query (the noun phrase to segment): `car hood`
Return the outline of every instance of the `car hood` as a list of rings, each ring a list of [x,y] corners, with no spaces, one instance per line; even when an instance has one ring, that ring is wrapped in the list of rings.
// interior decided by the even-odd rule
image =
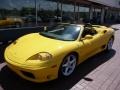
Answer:
[[[54,57],[54,54],[58,53],[58,51],[59,51],[63,48],[64,48],[70,44],[71,43],[73,42],[71,41],[63,41],[47,38],[45,37],[40,35],[39,33],[35,33],[33,34],[29,34],[24,36],[20,38],[14,42],[9,46],[7,48],[5,53],[7,57],[11,60],[13,60],[19,62],[25,62],[25,60],[26,60],[30,57],[40,52],[47,52],[53,55]]]

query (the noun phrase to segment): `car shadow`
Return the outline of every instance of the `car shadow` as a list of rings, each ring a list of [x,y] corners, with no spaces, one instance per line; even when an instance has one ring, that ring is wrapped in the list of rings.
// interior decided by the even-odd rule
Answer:
[[[98,67],[102,64],[106,62],[112,58],[115,55],[116,51],[114,50],[109,51],[108,53],[102,52],[96,55],[91,58],[90,58],[78,66],[74,73],[70,77],[66,78],[58,79],[48,82],[44,83],[36,83],[30,82],[21,78],[12,72],[7,66],[3,67],[1,71],[0,72],[0,81],[1,87],[5,90],[69,90],[71,88],[82,79],[86,80],[90,82],[94,81],[93,80],[89,78],[85,77],[88,74]]]

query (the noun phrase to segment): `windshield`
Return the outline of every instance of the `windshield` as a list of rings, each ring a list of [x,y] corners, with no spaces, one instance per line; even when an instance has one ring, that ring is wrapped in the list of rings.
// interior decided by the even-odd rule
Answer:
[[[74,41],[78,38],[80,31],[80,26],[72,25],[65,26],[61,25],[57,26],[46,32],[42,32],[40,33],[41,35],[49,38],[61,40],[66,41]]]

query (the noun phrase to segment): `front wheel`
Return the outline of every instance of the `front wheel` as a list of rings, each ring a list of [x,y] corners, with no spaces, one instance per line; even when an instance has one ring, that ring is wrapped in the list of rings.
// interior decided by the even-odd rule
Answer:
[[[70,54],[66,56],[63,61],[60,68],[59,75],[64,77],[68,77],[69,76],[74,72],[77,62],[77,56],[74,54]]]

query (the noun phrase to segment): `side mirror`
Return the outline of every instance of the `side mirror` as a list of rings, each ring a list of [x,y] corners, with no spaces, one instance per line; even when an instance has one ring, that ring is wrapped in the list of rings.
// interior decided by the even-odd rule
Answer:
[[[92,39],[94,37],[91,35],[87,35],[86,34],[85,39]]]

